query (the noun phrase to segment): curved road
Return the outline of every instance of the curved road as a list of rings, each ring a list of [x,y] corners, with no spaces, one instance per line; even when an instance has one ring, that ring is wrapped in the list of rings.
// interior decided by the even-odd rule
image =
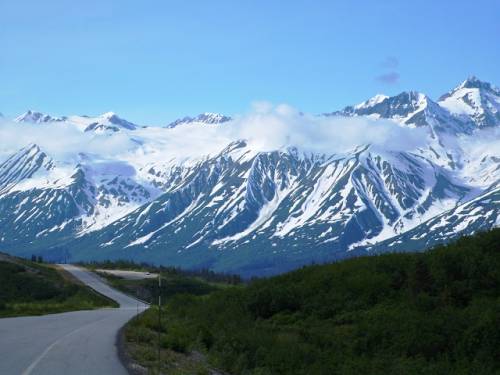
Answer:
[[[60,374],[80,374],[84,375],[99,374],[127,374],[126,370],[119,360],[116,345],[117,333],[126,322],[148,306],[110,287],[89,271],[70,265],[61,265],[65,269],[90,287],[118,302],[121,307],[86,311],[80,311],[32,317],[5,318],[0,320],[0,374],[20,374],[24,375],[35,374],[55,375]]]

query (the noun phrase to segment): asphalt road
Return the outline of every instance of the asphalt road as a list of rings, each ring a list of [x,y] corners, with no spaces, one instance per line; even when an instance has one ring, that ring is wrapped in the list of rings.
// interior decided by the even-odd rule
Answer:
[[[98,269],[95,271],[108,274],[130,280],[152,279],[158,277],[158,275],[159,274],[141,271],[116,270]]]
[[[0,374],[23,374],[65,375],[78,374],[87,375],[100,374],[127,374],[126,370],[119,360],[116,345],[116,339],[119,329],[139,311],[146,309],[147,305],[111,288],[92,273],[71,265],[61,265],[68,271],[88,285],[99,292],[115,300],[120,304],[120,308],[73,312],[32,317],[5,318],[0,320]]]

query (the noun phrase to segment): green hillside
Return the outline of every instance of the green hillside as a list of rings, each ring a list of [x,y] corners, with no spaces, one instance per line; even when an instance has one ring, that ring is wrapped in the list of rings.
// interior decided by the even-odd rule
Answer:
[[[97,293],[88,287],[83,285],[66,272],[52,265],[28,261],[22,259],[0,254],[0,317],[36,315],[78,310],[91,309],[102,307],[117,307],[116,303]]]
[[[311,266],[273,278],[255,281],[245,287],[227,288],[202,297],[179,293],[168,300],[162,324],[162,344],[165,356],[164,370],[172,369],[170,353],[184,353],[206,359],[207,366],[218,368],[234,374],[357,374],[500,374],[500,228],[489,232],[463,238],[452,244],[423,253],[407,254],[391,254],[347,260],[336,264]],[[128,326],[127,339],[137,359],[149,358],[154,364],[157,322],[157,310],[151,309]],[[172,373],[184,373],[177,367]]]

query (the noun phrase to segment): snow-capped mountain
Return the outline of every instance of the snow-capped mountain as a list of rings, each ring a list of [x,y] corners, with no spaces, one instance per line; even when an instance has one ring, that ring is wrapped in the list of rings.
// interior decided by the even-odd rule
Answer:
[[[474,125],[480,128],[485,127],[496,127],[500,121],[500,90],[494,87],[489,83],[481,81],[474,76],[469,78],[456,88],[442,96],[439,100],[439,105],[448,110],[454,117],[467,121],[472,121]]]
[[[26,112],[14,119],[14,121],[21,123],[25,122],[32,123],[39,123],[56,122],[60,122],[66,120],[66,118],[62,117],[53,117],[49,115],[34,111],[30,110]]]
[[[0,207],[2,214],[0,218],[0,226],[3,230],[0,239],[3,246],[17,246],[22,243],[22,249],[38,249],[59,243],[64,238],[99,229],[116,220],[158,196],[160,192],[155,187],[144,187],[135,180],[133,171],[127,171],[127,164],[115,161],[95,160],[82,156],[80,160],[74,163],[55,161],[49,157],[36,145],[30,145],[16,153],[0,165]],[[7,237],[5,229],[9,232]]]
[[[179,126],[179,125],[196,123],[205,124],[221,124],[230,121],[231,117],[216,113],[205,112],[195,117],[191,117],[187,116],[183,118],[174,121],[165,126],[168,128],[173,128]]]
[[[250,275],[274,274],[314,261],[321,262],[369,253],[422,249],[459,236],[500,225],[500,183],[500,120],[490,116],[488,126],[481,125],[475,112],[456,112],[450,102],[465,103],[461,90],[478,90],[485,99],[474,103],[485,113],[494,113],[494,105],[499,99],[498,90],[486,83],[468,79],[437,103],[423,94],[410,92],[391,97],[379,95],[362,103],[325,116],[314,117],[301,115],[287,120],[291,122],[310,121],[332,126],[357,116],[376,128],[383,121],[385,128],[419,133],[420,142],[401,147],[405,140],[388,135],[390,142],[363,142],[341,151],[335,151],[335,131],[330,152],[311,151],[303,144],[284,144],[278,147],[262,146],[263,136],[253,134],[260,122],[267,121],[264,128],[281,126],[274,114],[267,118],[260,113],[247,120],[244,131],[238,128],[245,119],[235,122],[217,115],[181,121],[167,128],[139,127],[110,113],[97,117],[69,116],[62,121],[63,128],[75,129],[81,136],[81,144],[72,140],[72,150],[32,144],[11,153],[0,165],[0,250],[27,256],[37,252],[57,260],[68,257],[74,260],[123,258],[195,268],[204,267]],[[217,124],[225,121],[224,127],[177,127],[185,123]],[[242,134],[249,139],[229,139],[228,135]],[[97,128],[94,123],[119,129]]]
[[[121,130],[136,130],[139,126],[133,123],[123,119],[113,112],[108,112],[95,117],[85,116],[69,116],[57,117],[29,110],[28,111],[14,119],[15,122],[22,123],[42,124],[47,123],[68,123],[77,126],[82,131],[87,132],[91,131],[100,133],[109,132],[117,132]]]
[[[137,125],[121,118],[113,112],[107,112],[97,118],[95,122],[93,122],[86,127],[84,131],[104,131],[109,130],[114,131],[118,131],[121,129],[133,130],[137,129]]]
[[[424,94],[412,91],[408,92],[404,92],[392,97],[385,96],[380,94],[366,101],[354,106],[349,106],[340,111],[324,114],[327,116],[369,116],[375,118],[379,118],[390,119],[402,124],[413,127],[422,127],[426,126],[430,127],[435,131],[441,131],[457,133],[469,133],[472,129],[470,123],[467,119],[455,116],[446,108],[444,108]]]

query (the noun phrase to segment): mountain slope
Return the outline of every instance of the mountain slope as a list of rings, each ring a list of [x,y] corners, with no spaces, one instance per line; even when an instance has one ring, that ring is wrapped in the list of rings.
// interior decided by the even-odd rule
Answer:
[[[69,256],[76,260],[126,258],[193,268],[205,267],[249,275],[278,273],[307,263],[339,259],[370,252],[414,249],[450,240],[462,234],[498,226],[498,185],[500,181],[499,124],[494,107],[500,100],[498,90],[483,81],[468,79],[437,102],[420,93],[406,92],[393,97],[379,95],[360,104],[323,116],[299,115],[285,118],[293,124],[297,122],[309,132],[319,131],[318,142],[332,130],[315,127],[317,123],[334,127],[343,121],[354,126],[351,117],[358,117],[390,134],[387,142],[356,142],[341,150],[336,147],[336,133],[330,139],[333,151],[312,149],[298,141],[293,144],[285,136],[281,142],[268,146],[266,140],[284,125],[277,121],[286,108],[268,116],[261,113],[234,121],[222,115],[206,114],[177,121],[167,128],[141,127],[110,113],[96,117],[72,116],[24,127],[25,133],[60,135],[62,147],[40,138],[44,146],[33,144],[11,153],[0,165],[0,249],[19,254],[41,253],[54,260]],[[464,98],[463,90],[477,93],[482,100],[474,101],[475,111],[455,112],[450,102],[473,103]],[[402,139],[407,136],[419,137],[418,141]]]
[[[51,159],[44,153],[40,149],[37,145],[32,144],[21,150],[7,159],[7,160],[0,164],[0,193],[4,193],[18,183],[31,178],[40,168],[47,171],[54,167]]]
[[[14,249],[18,254],[22,248],[25,254],[57,244],[66,238],[72,238],[80,233],[96,230],[121,217],[159,194],[158,189],[149,185],[144,186],[135,181],[133,176],[122,175],[126,169],[126,163],[108,162],[101,160],[93,160],[86,157],[74,163],[64,162],[56,162],[48,157],[37,145],[31,145],[14,154],[0,165],[0,227],[1,231],[0,244],[4,249]]]
[[[185,267],[209,267],[219,270],[232,269],[244,274],[247,269],[263,274],[276,268],[276,264],[286,259],[286,263],[294,265],[314,260],[321,261],[334,257],[350,256],[350,250],[370,241],[380,241],[409,230],[443,210],[450,209],[476,194],[474,187],[465,184],[443,168],[419,156],[408,153],[388,154],[375,152],[367,146],[342,157],[330,158],[316,156],[308,158],[292,150],[255,154],[243,143],[233,145],[216,157],[200,162],[172,191],[162,195],[152,203],[142,207],[100,231],[82,237],[70,246],[79,249],[77,257],[127,257],[158,262],[163,261]],[[100,243],[99,248],[92,247],[95,242]]]
[[[426,249],[447,242],[452,238],[471,235],[486,228],[491,228],[500,226],[500,188],[496,187],[487,191],[479,196],[469,201],[455,207],[430,219],[411,230],[382,242],[368,248],[370,252],[384,252],[390,249],[394,248],[399,250],[414,251],[421,249]]]

